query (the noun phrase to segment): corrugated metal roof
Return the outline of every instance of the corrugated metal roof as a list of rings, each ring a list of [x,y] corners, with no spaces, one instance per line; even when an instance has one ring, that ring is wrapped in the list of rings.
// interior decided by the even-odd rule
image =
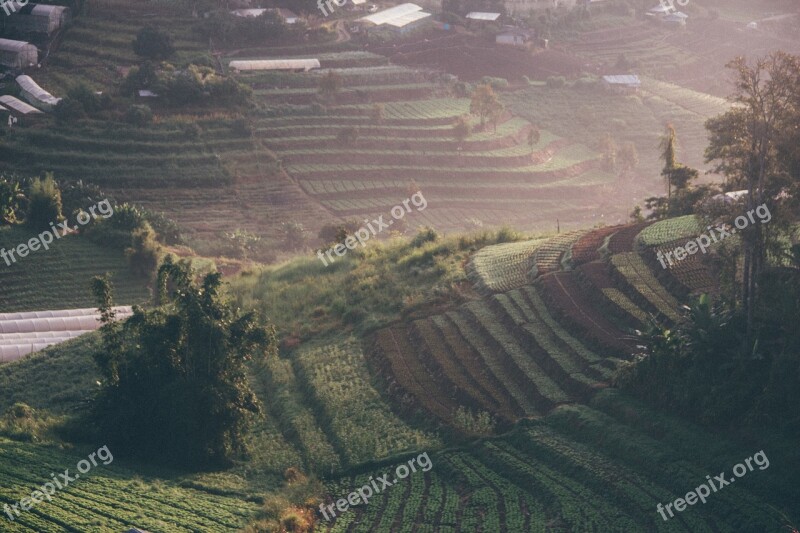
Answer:
[[[603,76],[603,80],[610,84],[621,85],[641,85],[641,81],[637,75],[607,75]]]
[[[7,51],[22,51],[26,49],[31,47],[35,49],[35,46],[27,42],[0,38],[0,50]]]
[[[318,59],[276,59],[274,60],[240,60],[230,61],[229,67],[240,71],[253,70],[300,70],[298,69],[310,70],[316,68],[320,68],[320,63]]]
[[[0,96],[0,102],[9,108],[21,114],[41,114],[42,112],[34,107],[10,95]]]
[[[393,20],[407,15],[410,13],[421,11],[421,7],[412,3],[404,3],[368,16],[363,17],[360,19],[378,25],[386,24]]]
[[[16,78],[17,82],[23,90],[32,96],[37,100],[43,103],[54,106],[58,104],[61,100],[40,87],[33,79],[26,75],[21,75]]]
[[[466,18],[475,20],[494,21],[500,17],[500,13],[482,12],[471,12],[466,15]]]

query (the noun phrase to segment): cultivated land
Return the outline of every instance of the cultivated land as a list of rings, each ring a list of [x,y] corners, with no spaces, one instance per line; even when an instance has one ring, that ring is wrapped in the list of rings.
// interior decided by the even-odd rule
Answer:
[[[429,225],[448,232],[506,224],[527,233],[505,230],[370,243],[325,268],[314,256],[250,269],[231,279],[228,292],[238,307],[260,311],[278,327],[281,355],[254,361],[248,375],[265,413],[248,436],[248,455],[226,471],[200,473],[168,472],[119,457],[13,524],[0,515],[3,532],[119,531],[135,526],[154,531],[240,531],[293,466],[322,480],[328,504],[423,452],[429,452],[433,469],[415,474],[319,528],[339,532],[605,531],[772,532],[800,518],[794,472],[800,471],[795,444],[777,435],[723,437],[643,405],[613,388],[615,372],[629,363],[637,349],[636,330],[678,323],[690,294],[719,291],[718,278],[699,255],[665,271],[654,257],[700,231],[691,217],[640,225],[625,222],[633,204],[661,191],[658,138],[667,122],[674,123],[681,139],[680,161],[703,169],[704,121],[728,108],[725,101],[697,90],[726,94],[686,73],[701,67],[691,47],[720,38],[714,69],[733,52],[725,43],[732,18],[725,12],[706,37],[692,30],[687,37],[608,17],[559,49],[530,58],[454,34],[357,51],[353,43],[219,51],[219,67],[232,59],[317,57],[323,70],[309,73],[237,75],[255,91],[255,106],[247,111],[253,133],[241,132],[237,114],[215,109],[184,109],[179,114],[153,103],[157,123],[144,128],[124,125],[113,117],[66,125],[47,120],[2,137],[2,168],[28,175],[53,170],[60,179],[83,179],[176,220],[197,252],[213,256],[222,233],[242,228],[277,242],[281,222],[296,221],[314,233],[327,222],[378,217],[421,188],[429,207],[407,215],[407,228]],[[91,306],[88,282],[94,274],[113,272],[117,304],[140,303],[148,299],[148,289],[129,275],[123,257],[72,237],[10,269],[0,262],[0,311]],[[86,412],[101,375],[90,355],[101,348],[99,335],[90,334],[0,368],[0,414],[20,401],[61,423]],[[71,28],[36,80],[56,95],[78,80],[111,92],[120,78],[115,69],[136,63],[129,44],[148,18],[109,2],[95,6]],[[0,507],[26,496],[52,472],[73,467],[85,450],[0,439]],[[515,87],[500,94],[509,111],[496,124],[457,143],[450,125],[470,107],[439,69],[473,82],[484,75],[508,77]],[[552,75],[577,75],[588,66],[616,62],[620,53],[642,65],[642,93],[627,97],[575,86],[553,88],[539,82]],[[665,522],[655,510],[764,447],[772,465]],[[603,170],[599,141],[605,133],[636,145],[642,163],[624,177]],[[177,45],[176,63],[209,53],[208,46],[192,30],[193,20],[163,9]],[[343,90],[324,106],[316,101],[317,83],[331,69],[343,78]],[[25,231],[0,229],[0,244],[25,242]],[[339,134],[355,126],[359,138],[347,146]],[[542,132],[538,144],[528,147],[527,134],[535,125]],[[381,120],[372,117],[374,103],[385,106]]]

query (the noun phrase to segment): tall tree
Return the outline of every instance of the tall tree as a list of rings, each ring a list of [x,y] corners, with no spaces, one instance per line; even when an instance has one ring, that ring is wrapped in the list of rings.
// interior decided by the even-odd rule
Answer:
[[[800,101],[800,58],[781,52],[775,52],[750,64],[743,58],[738,58],[726,65],[735,72],[735,91],[731,98],[735,105],[730,111],[707,122],[706,127],[710,133],[710,144],[705,153],[707,162],[715,162],[715,170],[725,175],[727,188],[745,188],[747,192],[746,206],[748,210],[765,203],[774,208],[775,199],[786,186],[796,185],[797,175],[792,176],[792,159],[780,156],[785,150],[787,138],[797,138],[798,105]],[[759,280],[765,266],[768,232],[761,224],[752,224],[742,233],[744,262],[741,300],[747,314],[747,340],[752,342],[753,334],[754,311],[759,291]]]
[[[664,162],[664,166],[661,174],[664,178],[667,186],[667,199],[671,198],[672,180],[672,173],[677,164],[677,135],[673,125],[668,123],[664,136],[661,137],[659,148],[661,151],[661,158]]]
[[[473,93],[470,105],[470,114],[479,116],[481,129],[485,126],[485,122],[488,117],[492,116],[501,105],[490,84],[484,84],[478,86]]]
[[[94,406],[93,419],[111,446],[157,461],[201,468],[226,463],[244,448],[244,437],[249,419],[260,411],[258,400],[248,385],[246,362],[256,354],[274,356],[276,348],[274,330],[260,326],[253,314],[241,314],[223,301],[221,294],[221,276],[217,273],[207,275],[200,284],[194,283],[190,266],[167,259],[159,270],[157,286],[157,308],[151,311],[136,309],[133,316],[123,323],[116,322],[112,308],[111,290],[107,278],[95,278],[93,288],[100,305],[104,349],[94,355],[103,376],[103,384]]]

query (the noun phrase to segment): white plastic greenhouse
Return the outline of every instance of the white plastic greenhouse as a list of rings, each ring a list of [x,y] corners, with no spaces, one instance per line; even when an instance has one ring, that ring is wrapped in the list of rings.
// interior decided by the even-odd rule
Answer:
[[[27,42],[0,38],[0,64],[12,68],[22,69],[37,64],[38,60],[38,49],[33,45]]]
[[[274,59],[272,60],[235,60],[229,62],[229,68],[236,71],[273,70],[310,71],[309,70],[320,68],[320,63],[318,59]]]
[[[21,96],[31,104],[45,111],[52,111],[62,98],[57,98],[39,86],[30,76],[24,75],[20,75],[15,79],[21,89]]]
[[[16,313],[0,313],[0,363],[13,361],[32,353],[98,329],[101,325],[98,310],[93,308],[80,309],[26,312]],[[132,308],[127,306],[115,307],[117,319],[124,319],[132,316]]]
[[[69,18],[70,11],[69,8],[62,6],[34,4],[28,3],[21,5],[18,0],[8,0],[8,8],[11,12],[8,17],[7,26],[21,32],[30,32],[50,34],[57,30],[65,24]]]

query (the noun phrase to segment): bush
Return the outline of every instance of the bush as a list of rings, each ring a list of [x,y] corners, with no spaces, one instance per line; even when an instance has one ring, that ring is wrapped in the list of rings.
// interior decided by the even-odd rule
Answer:
[[[133,50],[137,55],[151,59],[165,59],[173,55],[175,51],[171,37],[165,32],[158,28],[151,26],[145,26],[138,32],[136,37],[132,44]]]
[[[60,122],[67,122],[74,121],[86,118],[86,112],[83,106],[79,101],[66,97],[56,104],[53,112],[56,119]]]
[[[50,224],[59,222],[63,220],[62,209],[62,202],[61,193],[59,188],[52,176],[47,176],[44,180],[36,179],[32,182],[28,196],[29,202],[26,222],[34,231],[42,231],[50,229]]]
[[[566,81],[565,77],[561,76],[549,76],[546,81],[547,87],[552,88],[562,88],[566,86]]]
[[[484,76],[481,80],[481,84],[487,85],[486,84],[490,85],[494,89],[504,89],[508,87],[509,83],[505,78],[492,77],[488,76]]]
[[[135,126],[142,127],[152,123],[153,118],[153,114],[149,106],[145,105],[135,104],[130,106],[126,112],[125,117],[126,122]]]
[[[134,231],[131,235],[131,246],[125,250],[125,256],[128,262],[130,268],[134,275],[147,279],[151,278],[158,266],[160,251],[160,247],[156,239],[156,233],[146,221],[142,227]]]
[[[439,240],[440,236],[438,232],[434,229],[429,227],[422,227],[418,232],[411,241],[411,245],[416,248],[418,248],[429,242],[435,242]]]

